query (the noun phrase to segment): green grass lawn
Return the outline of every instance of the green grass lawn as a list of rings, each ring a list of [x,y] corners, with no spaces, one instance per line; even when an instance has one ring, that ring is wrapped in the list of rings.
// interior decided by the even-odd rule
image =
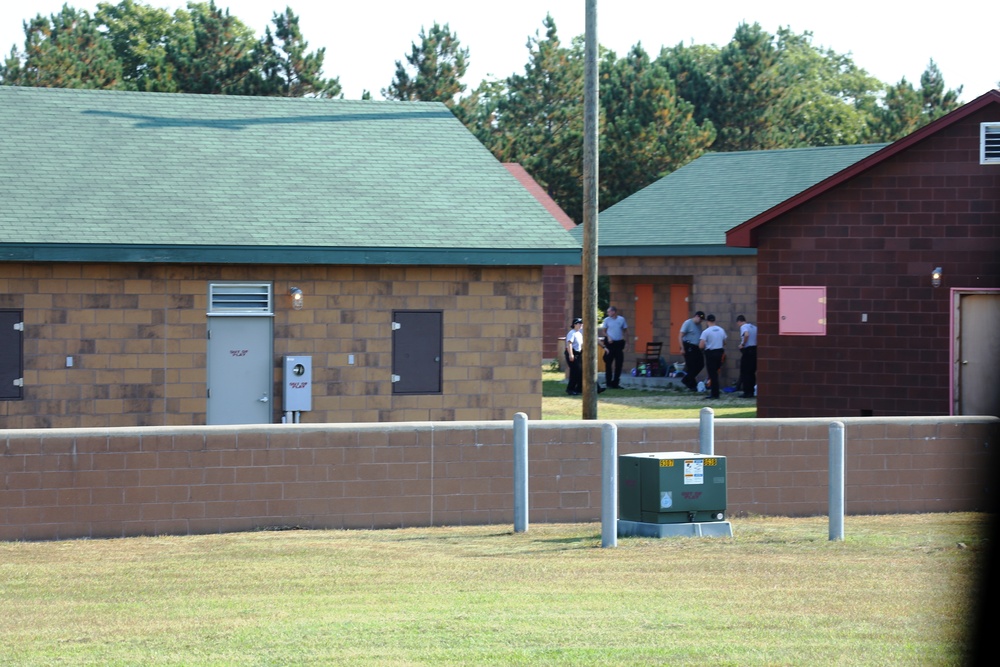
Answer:
[[[756,399],[742,399],[736,394],[721,393],[719,401],[708,401],[703,395],[680,389],[652,390],[643,389],[612,389],[598,395],[598,418],[611,420],[626,419],[675,419],[698,418],[703,407],[711,407],[716,418],[756,418]],[[547,366],[542,369],[543,391],[542,420],[577,420],[582,418],[582,396],[567,396],[563,370],[556,371]]]
[[[531,524],[528,533],[513,534],[509,526],[447,527],[368,531],[295,531],[30,543],[0,543],[0,663],[7,665],[837,665],[962,665],[975,567],[984,545],[985,514],[929,514],[847,517],[845,542],[829,542],[826,518],[734,518],[734,538],[621,538],[617,548],[600,549],[600,524]]]

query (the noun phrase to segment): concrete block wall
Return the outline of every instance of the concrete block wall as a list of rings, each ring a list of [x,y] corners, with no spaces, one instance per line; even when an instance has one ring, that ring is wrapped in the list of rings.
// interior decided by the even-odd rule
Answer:
[[[313,355],[314,409],[301,417],[308,422],[347,422],[510,419],[519,411],[540,419],[541,403],[542,288],[540,267],[217,266],[134,264],[74,264],[0,263],[0,308],[24,310],[24,400],[0,400],[0,428],[110,427],[205,424],[206,416],[208,282],[217,281],[273,282],[275,301],[274,326],[275,396],[280,396],[280,360],[283,355]],[[443,392],[438,395],[400,396],[392,394],[392,310],[441,310],[443,314]],[[305,308],[292,310],[287,293],[293,284],[305,292]],[[275,401],[274,422],[280,421],[279,402]],[[348,364],[348,354],[355,354],[356,364]]]
[[[378,424],[311,424],[247,426],[0,430],[0,541],[223,532],[294,526],[309,528],[382,528],[411,526],[504,524],[513,521],[512,421]],[[992,482],[1000,433],[1000,418],[944,417],[846,419],[846,507],[849,514],[995,510]],[[716,420],[715,454],[727,456],[729,514],[816,515],[826,514],[829,420]],[[601,519],[601,421],[558,422],[530,421],[529,426],[530,522],[587,522]],[[699,420],[618,422],[619,453],[698,450]]]

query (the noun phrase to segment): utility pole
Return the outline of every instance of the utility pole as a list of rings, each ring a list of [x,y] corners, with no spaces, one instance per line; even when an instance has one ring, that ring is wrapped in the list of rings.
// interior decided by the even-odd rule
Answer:
[[[597,318],[598,222],[598,99],[598,73],[597,0],[586,0],[585,39],[584,141],[583,160],[583,241],[582,253],[583,301],[583,331],[584,341],[582,362],[583,372],[582,419],[597,419]]]

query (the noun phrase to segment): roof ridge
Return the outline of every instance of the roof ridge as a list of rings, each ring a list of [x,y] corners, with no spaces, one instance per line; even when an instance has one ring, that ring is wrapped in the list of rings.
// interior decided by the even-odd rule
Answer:
[[[870,143],[848,144],[840,144],[824,146],[791,147],[781,148],[752,150],[734,151],[715,151],[703,153],[703,156],[714,156],[753,155],[769,154],[785,152],[800,152],[845,149],[858,149],[864,147],[876,147],[887,146],[890,142],[874,142]]]

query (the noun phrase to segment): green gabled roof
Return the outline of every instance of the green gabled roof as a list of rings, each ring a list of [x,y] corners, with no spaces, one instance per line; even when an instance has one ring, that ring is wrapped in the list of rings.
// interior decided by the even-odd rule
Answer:
[[[0,260],[386,264],[578,264],[581,247],[571,236],[443,104],[142,93],[0,86]]]
[[[813,185],[883,148],[887,144],[872,144],[815,148],[787,149],[706,154],[603,211],[598,216],[599,253],[606,256],[668,256],[754,254],[754,249],[726,247],[726,231],[777,205]],[[582,238],[582,226],[571,231],[578,238]]]

